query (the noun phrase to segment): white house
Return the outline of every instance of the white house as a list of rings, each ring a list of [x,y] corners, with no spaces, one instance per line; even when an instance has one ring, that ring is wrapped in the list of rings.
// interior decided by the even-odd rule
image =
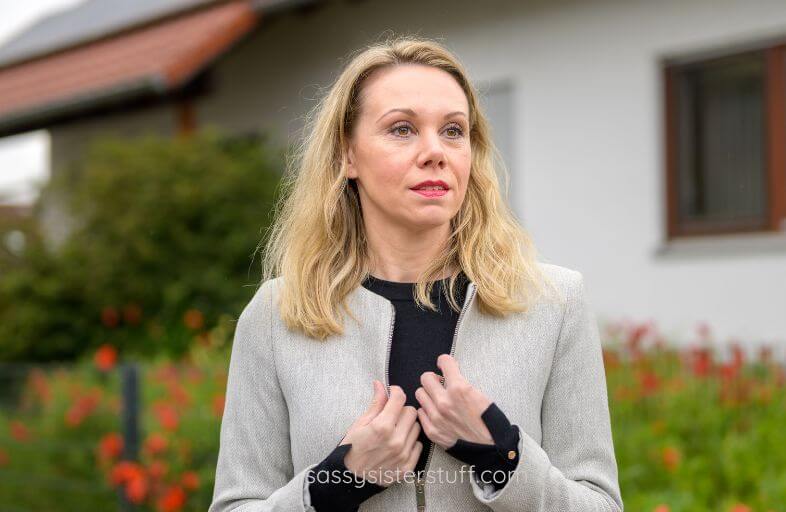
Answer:
[[[352,51],[387,34],[413,33],[440,39],[462,59],[480,90],[511,174],[510,201],[545,259],[583,272],[590,299],[600,320],[653,321],[672,340],[688,343],[697,339],[696,326],[706,321],[719,344],[735,338],[751,349],[763,343],[776,344],[776,355],[786,348],[786,2],[729,0],[435,1],[234,1],[94,0],[44,20],[0,49],[0,136],[46,127],[51,132],[53,173],[79,154],[94,135],[110,132],[133,134],[153,130],[169,134],[212,123],[240,134],[272,129],[283,145],[298,138],[301,118]]]

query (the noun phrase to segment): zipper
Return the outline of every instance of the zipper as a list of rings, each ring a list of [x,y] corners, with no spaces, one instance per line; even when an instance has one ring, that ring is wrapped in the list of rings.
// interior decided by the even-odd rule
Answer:
[[[457,335],[464,313],[470,303],[474,297],[474,286],[468,286],[468,295],[465,299],[464,303],[458,317],[452,341],[450,352],[451,357],[453,357],[454,353]],[[424,512],[426,508],[425,497],[425,479],[419,475],[414,485],[415,485],[417,509],[417,512]],[[425,476],[434,450],[434,443],[432,442],[430,446],[426,461],[422,471]]]
[[[389,368],[390,354],[394,329],[395,312],[395,308],[392,302],[388,301],[391,309],[391,316],[389,328],[389,334],[386,351],[385,372],[385,383],[388,394],[388,396],[390,395],[389,372]]]

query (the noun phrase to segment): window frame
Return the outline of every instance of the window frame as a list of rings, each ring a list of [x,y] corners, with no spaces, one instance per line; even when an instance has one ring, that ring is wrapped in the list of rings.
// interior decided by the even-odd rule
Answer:
[[[742,48],[738,47],[709,55],[663,59],[661,65],[663,87],[666,200],[666,230],[667,240],[744,233],[779,233],[786,230],[786,40]],[[764,60],[764,149],[766,196],[765,223],[731,222],[709,226],[701,222],[692,222],[679,219],[679,194],[678,183],[679,141],[678,82],[680,73],[699,64],[706,64],[758,51],[762,52]]]

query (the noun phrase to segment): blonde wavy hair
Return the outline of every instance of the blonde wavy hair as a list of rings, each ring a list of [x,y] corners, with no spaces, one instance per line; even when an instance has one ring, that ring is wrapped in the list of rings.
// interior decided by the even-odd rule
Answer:
[[[448,273],[447,301],[454,310],[461,310],[453,295],[460,270],[476,285],[477,302],[481,312],[499,317],[514,312],[526,312],[545,289],[543,284],[553,285],[538,266],[534,245],[501,194],[497,176],[503,177],[506,193],[509,185],[508,172],[490,136],[490,126],[479,106],[477,93],[458,59],[440,43],[422,37],[402,36],[374,43],[358,51],[346,65],[327,92],[307,115],[302,139],[288,163],[280,185],[282,194],[274,207],[274,218],[268,230],[262,258],[262,282],[279,276],[283,277],[279,303],[281,317],[289,329],[297,330],[314,339],[323,340],[333,334],[343,334],[343,321],[339,305],[356,321],[345,300],[373,270],[364,229],[360,200],[354,180],[348,180],[346,175],[348,142],[362,107],[362,89],[364,82],[375,70],[405,64],[418,64],[438,68],[452,75],[465,92],[468,102],[472,161],[465,199],[459,211],[451,221],[451,233],[438,257],[420,274],[415,287],[415,301],[421,307],[437,310],[430,297],[433,282]]]

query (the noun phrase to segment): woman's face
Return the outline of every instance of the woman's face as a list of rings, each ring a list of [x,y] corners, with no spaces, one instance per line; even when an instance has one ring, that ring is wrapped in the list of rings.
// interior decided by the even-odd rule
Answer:
[[[443,70],[423,65],[401,65],[377,70],[365,82],[361,96],[361,110],[348,146],[348,177],[356,179],[365,222],[378,228],[391,224],[415,232],[446,225],[458,212],[465,196],[471,165],[471,148],[469,136],[468,101],[462,89],[453,77]],[[427,180],[441,183],[445,190],[417,192],[413,190]]]

